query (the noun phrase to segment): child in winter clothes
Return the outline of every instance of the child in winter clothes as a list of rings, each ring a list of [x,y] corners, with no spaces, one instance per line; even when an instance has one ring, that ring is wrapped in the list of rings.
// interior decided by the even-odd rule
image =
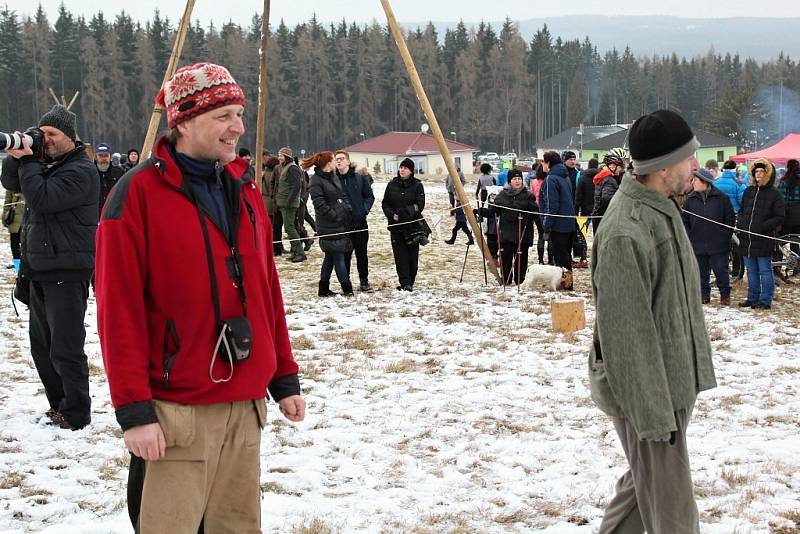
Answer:
[[[455,225],[452,230],[451,239],[443,241],[448,244],[453,245],[455,242],[459,228],[465,233],[468,239],[467,245],[472,245],[474,242],[471,232],[467,223],[466,215],[461,204],[458,200],[455,200],[455,207],[450,210],[450,214],[455,217]]]

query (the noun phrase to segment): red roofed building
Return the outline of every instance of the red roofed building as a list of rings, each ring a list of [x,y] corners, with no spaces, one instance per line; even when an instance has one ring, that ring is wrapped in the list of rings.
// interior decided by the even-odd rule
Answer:
[[[394,175],[397,171],[398,165],[404,158],[409,158],[414,161],[417,174],[445,174],[447,170],[433,135],[419,132],[390,132],[362,141],[344,148],[350,155],[351,161],[358,167],[366,166],[373,173],[376,162],[380,165],[381,173]],[[479,148],[455,141],[445,140],[456,165],[469,174],[472,170],[473,153],[479,152]]]

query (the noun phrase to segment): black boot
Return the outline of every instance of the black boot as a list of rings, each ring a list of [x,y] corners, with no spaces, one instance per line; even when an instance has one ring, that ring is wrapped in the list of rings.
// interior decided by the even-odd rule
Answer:
[[[341,284],[342,290],[342,294],[345,296],[354,296],[352,283],[348,280],[349,281],[343,282]]]
[[[446,243],[452,245],[454,244],[456,239],[457,234],[457,230],[455,227],[452,231],[452,234],[451,239],[443,241]]]
[[[471,233],[469,233],[467,234],[468,238],[467,246],[473,245],[474,243],[473,237]]]
[[[331,291],[329,287],[329,281],[319,281],[319,285],[318,296],[321,297],[331,297],[336,296],[336,293]]]

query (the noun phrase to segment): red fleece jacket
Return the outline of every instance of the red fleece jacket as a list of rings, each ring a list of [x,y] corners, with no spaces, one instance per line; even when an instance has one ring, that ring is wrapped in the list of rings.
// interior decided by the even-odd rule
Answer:
[[[253,340],[250,359],[235,363],[233,377],[229,382],[213,384],[209,372],[217,335],[206,251],[197,209],[186,193],[183,177],[163,137],[157,144],[150,161],[125,175],[112,191],[105,206],[97,234],[96,287],[100,341],[113,404],[123,429],[155,421],[152,398],[187,404],[206,404],[264,398],[268,385],[275,400],[299,393],[298,368],[293,360],[280,287],[271,246],[272,229],[257,186],[246,172],[251,168],[240,158],[224,167],[224,172],[241,187],[238,241],[247,301],[247,316],[252,328]],[[243,315],[239,293],[229,276],[226,259],[232,254],[223,232],[206,217],[214,261],[222,319]],[[211,370],[215,379],[229,376],[230,365],[220,353]]]

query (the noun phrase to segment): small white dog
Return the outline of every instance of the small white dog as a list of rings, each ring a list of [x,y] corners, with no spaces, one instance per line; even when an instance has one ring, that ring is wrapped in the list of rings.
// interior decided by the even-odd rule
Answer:
[[[565,274],[567,271],[558,266],[536,264],[529,267],[524,281],[521,287],[525,289],[533,290],[541,286],[545,286],[555,291],[564,289],[565,281]]]

